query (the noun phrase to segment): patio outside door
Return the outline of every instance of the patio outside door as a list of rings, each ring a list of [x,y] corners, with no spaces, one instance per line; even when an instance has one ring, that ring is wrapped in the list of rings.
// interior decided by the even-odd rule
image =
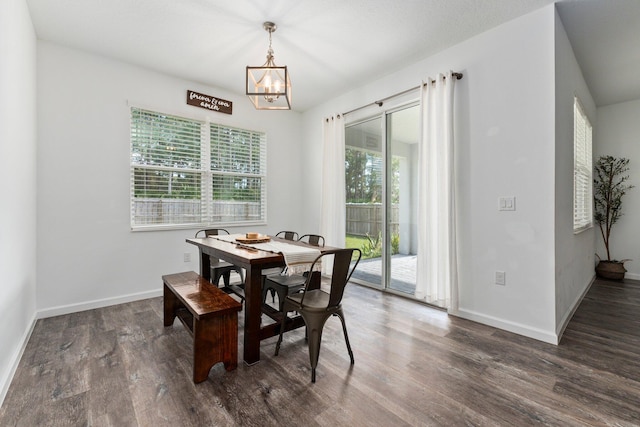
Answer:
[[[415,289],[415,281],[417,242],[414,238],[416,234],[416,207],[414,203],[417,180],[417,144],[419,133],[419,105],[413,105],[393,110],[371,119],[348,125],[345,134],[347,230],[347,245],[358,247],[363,251],[363,259],[354,274],[353,278],[374,287],[413,296]]]

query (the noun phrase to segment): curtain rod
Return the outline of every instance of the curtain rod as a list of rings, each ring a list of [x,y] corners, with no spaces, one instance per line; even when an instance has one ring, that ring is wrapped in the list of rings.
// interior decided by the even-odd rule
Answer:
[[[416,90],[424,86],[426,83],[420,85],[400,92],[386,97],[382,99],[351,110],[342,114],[344,116],[354,112],[368,107],[374,105],[382,106],[384,103],[384,101],[403,95]],[[463,79],[463,73],[457,73],[452,73],[452,76],[457,80]],[[430,83],[436,83],[433,79]]]

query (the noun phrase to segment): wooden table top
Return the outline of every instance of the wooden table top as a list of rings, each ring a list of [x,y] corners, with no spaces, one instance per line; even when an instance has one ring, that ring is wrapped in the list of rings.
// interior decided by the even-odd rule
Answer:
[[[186,242],[196,245],[203,251],[223,259],[228,262],[241,266],[245,264],[257,265],[260,264],[267,264],[284,265],[284,258],[282,254],[252,249],[232,242],[228,242],[212,238],[187,238]]]
[[[205,251],[209,251],[212,255],[225,254],[219,258],[237,265],[247,264],[256,265],[267,264],[284,265],[284,258],[282,254],[250,248],[233,242],[229,242],[213,238],[208,238],[187,238],[186,242],[193,244]],[[270,237],[274,241],[278,241],[294,245],[300,246],[317,248],[321,251],[333,249],[329,247],[319,247],[310,245],[304,242],[293,241],[275,237]]]

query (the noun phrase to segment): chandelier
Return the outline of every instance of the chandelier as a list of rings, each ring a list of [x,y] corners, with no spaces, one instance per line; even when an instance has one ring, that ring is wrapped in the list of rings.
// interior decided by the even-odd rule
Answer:
[[[266,62],[261,66],[246,66],[246,94],[254,105],[256,109],[263,110],[291,110],[291,88],[290,77],[286,66],[277,66],[274,62],[272,43],[272,34],[278,27],[272,22],[264,22],[263,27],[269,34],[269,47],[267,53]]]

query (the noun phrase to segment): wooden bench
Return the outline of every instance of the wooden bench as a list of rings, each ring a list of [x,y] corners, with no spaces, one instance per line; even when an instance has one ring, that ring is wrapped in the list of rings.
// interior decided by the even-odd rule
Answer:
[[[177,316],[193,335],[193,380],[195,384],[204,381],[208,378],[210,369],[218,362],[223,362],[226,370],[230,371],[237,368],[238,348],[238,313],[243,305],[195,272],[185,272],[162,276],[164,287],[164,327],[172,326]]]

